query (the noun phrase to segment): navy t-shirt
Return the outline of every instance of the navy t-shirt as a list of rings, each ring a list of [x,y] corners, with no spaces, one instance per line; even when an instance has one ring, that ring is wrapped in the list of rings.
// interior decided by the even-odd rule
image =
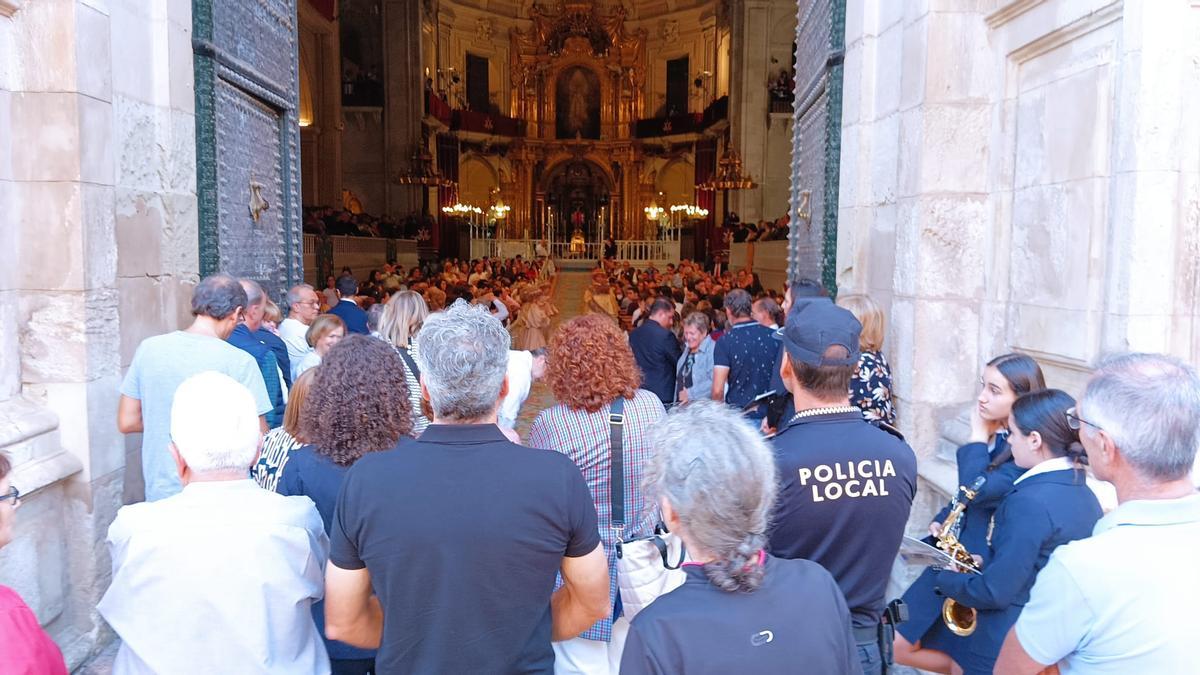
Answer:
[[[830,574],[819,566],[805,560],[782,560],[767,556],[762,586],[750,593],[724,591],[711,584],[701,566],[685,566],[687,577],[682,586],[659,598],[633,618],[620,665],[621,675],[721,674],[746,672],[769,673],[818,673],[832,675],[861,672],[845,600]]]
[[[580,557],[601,545],[595,508],[583,476],[572,460],[557,452],[523,447],[509,442],[494,424],[481,425],[430,425],[417,440],[403,439],[395,449],[363,456],[346,474],[333,521],[330,561],[342,569],[367,569],[384,611],[384,631],[376,662],[378,673],[552,673],[550,600],[563,557]]]
[[[771,373],[779,343],[773,337],[774,331],[752,320],[732,325],[716,342],[714,353],[714,367],[729,367],[728,388],[725,399],[728,403],[740,408],[771,388]],[[767,413],[764,405],[747,414],[752,418],[761,418]]]
[[[771,554],[785,559],[804,558],[820,564],[832,574],[844,593],[855,627],[875,626],[883,609],[888,578],[902,539],[916,489],[917,471],[915,454],[905,441],[863,420],[860,411],[796,418],[773,439],[781,486],[769,543]]]

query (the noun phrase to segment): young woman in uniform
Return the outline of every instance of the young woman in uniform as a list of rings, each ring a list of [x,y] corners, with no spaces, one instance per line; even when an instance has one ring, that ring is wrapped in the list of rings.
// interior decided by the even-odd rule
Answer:
[[[1076,401],[1061,390],[1050,389],[1021,396],[1012,406],[1009,442],[1016,465],[1025,470],[997,509],[991,539],[992,556],[980,575],[943,571],[936,572],[935,583],[942,594],[976,611],[976,629],[969,637],[952,642],[949,653],[957,667],[953,671],[970,675],[991,673],[1006,635],[1026,603],[1037,574],[1058,546],[1090,536],[1102,513],[1099,502],[1085,480],[1086,454],[1068,417]]]
[[[1010,353],[995,358],[988,362],[981,377],[981,390],[971,414],[971,435],[968,443],[957,449],[958,486],[968,486],[981,474],[987,479],[963,514],[958,539],[970,553],[980,555],[985,565],[989,556],[987,541],[989,526],[996,509],[1023,470],[1012,462],[1012,451],[1007,442],[1007,425],[1013,402],[1021,395],[1045,389],[1044,377],[1036,361],[1026,355]],[[951,673],[952,662],[947,653],[953,643],[964,639],[952,633],[941,620],[941,609],[945,599],[935,591],[935,570],[927,569],[914,582],[902,597],[909,609],[909,620],[898,625],[894,643],[894,657],[896,663],[935,672]],[[951,509],[948,504],[934,519],[929,528],[931,545],[941,533],[941,526]]]

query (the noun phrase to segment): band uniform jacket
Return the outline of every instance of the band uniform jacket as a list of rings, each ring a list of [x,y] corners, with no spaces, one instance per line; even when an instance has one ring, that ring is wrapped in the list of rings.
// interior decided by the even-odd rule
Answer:
[[[942,570],[935,573],[935,585],[939,593],[977,610],[977,628],[971,636],[952,640],[949,653],[966,673],[991,673],[1004,640],[1028,599],[1038,571],[1045,566],[1050,556],[1058,546],[1090,536],[1102,513],[1100,505],[1081,472],[1065,469],[1034,475],[1016,484],[997,509],[993,531],[990,561],[980,574],[965,574]]]
[[[994,513],[1001,502],[1012,489],[1014,482],[1024,471],[1010,459],[989,472],[987,467],[994,457],[1007,450],[1008,444],[1004,435],[999,435],[991,452],[985,443],[968,443],[957,449],[958,484],[954,487],[969,485],[981,474],[988,478],[974,499],[970,501],[962,515],[959,540],[970,553],[980,555],[987,566],[989,557],[988,534]],[[918,577],[904,594],[903,599],[909,610],[909,619],[896,628],[911,643],[922,642],[922,646],[937,649],[945,648],[947,640],[956,637],[942,626],[940,617],[944,598],[937,596],[934,589],[933,570],[926,570]],[[947,504],[934,518],[934,522],[944,523],[951,509]],[[931,536],[926,541],[931,544],[935,543]]]

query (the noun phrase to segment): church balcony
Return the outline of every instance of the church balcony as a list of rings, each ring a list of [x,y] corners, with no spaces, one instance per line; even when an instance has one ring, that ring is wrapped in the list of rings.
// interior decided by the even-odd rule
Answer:
[[[703,112],[682,114],[638,120],[634,125],[634,137],[639,138],[652,138],[702,133],[725,122],[728,117],[728,97],[726,96],[712,102]]]
[[[521,137],[525,135],[525,121],[497,114],[461,109],[452,110],[451,130],[511,137]]]
[[[432,90],[426,90],[425,95],[425,114],[427,119],[444,128],[449,128],[452,121],[452,110],[450,106],[439,94]]]

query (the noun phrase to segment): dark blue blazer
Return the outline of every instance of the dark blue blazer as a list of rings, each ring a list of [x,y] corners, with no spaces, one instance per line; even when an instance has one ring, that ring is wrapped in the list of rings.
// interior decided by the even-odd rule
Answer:
[[[969,443],[957,449],[958,486],[969,485],[978,475],[986,475],[988,479],[963,513],[959,539],[970,553],[980,555],[987,566],[991,554],[987,542],[987,535],[994,513],[1001,502],[1012,489],[1014,481],[1024,472],[1010,459],[990,472],[986,469],[992,459],[1008,448],[1005,438],[1000,436],[990,454],[986,443]],[[927,569],[918,577],[904,594],[903,599],[909,609],[909,620],[898,626],[898,631],[913,644],[920,639],[924,647],[940,649],[945,647],[945,640],[955,638],[942,624],[940,617],[944,598],[936,595],[933,570]],[[934,518],[934,522],[944,522],[949,513],[948,504]]]
[[[329,309],[329,313],[341,318],[346,325],[347,333],[369,334],[366,312],[359,307],[354,301],[342,299],[337,305]]]
[[[260,370],[273,409],[264,415],[269,428],[273,428],[281,425],[286,407],[286,402],[280,382],[281,369],[272,348],[262,340],[243,323],[239,323],[226,340],[230,344],[250,354],[255,360]]]
[[[997,509],[991,544],[991,560],[979,575],[940,571],[935,574],[935,588],[940,595],[947,596],[977,610],[977,629],[971,636],[952,640],[947,651],[966,673],[991,673],[1004,640],[1027,601],[1037,574],[1058,546],[1090,536],[1102,513],[1098,501],[1086,484],[1082,472],[1071,470],[1059,470],[1036,475],[1017,484]]]
[[[629,335],[630,346],[643,376],[642,388],[651,391],[657,395],[665,405],[674,401],[676,384],[676,365],[681,354],[682,347],[673,333],[652,320],[646,320]]]
[[[291,370],[290,359],[288,355],[286,343],[279,337],[265,328],[261,328],[254,332],[253,336],[273,351],[280,368],[283,379],[290,391],[292,385],[290,372]]]

